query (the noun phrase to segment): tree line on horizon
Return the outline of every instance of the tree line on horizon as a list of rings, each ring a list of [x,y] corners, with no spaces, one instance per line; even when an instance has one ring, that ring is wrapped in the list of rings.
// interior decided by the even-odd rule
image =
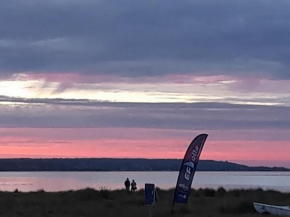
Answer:
[[[179,171],[182,161],[179,159],[121,159],[99,158],[91,158],[57,159],[37,159],[21,158],[19,159],[0,159],[0,171]],[[290,169],[282,167],[251,167],[244,165],[223,161],[201,160],[200,161],[197,167],[197,171],[290,171]]]

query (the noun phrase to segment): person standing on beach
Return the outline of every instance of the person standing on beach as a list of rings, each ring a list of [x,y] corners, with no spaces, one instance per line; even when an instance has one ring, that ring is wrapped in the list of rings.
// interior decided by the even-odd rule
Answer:
[[[133,178],[131,185],[131,191],[134,192],[136,191],[137,187],[137,185],[134,179]]]
[[[129,178],[127,178],[124,183],[126,190],[129,191],[130,189],[130,184],[131,184],[129,180]]]

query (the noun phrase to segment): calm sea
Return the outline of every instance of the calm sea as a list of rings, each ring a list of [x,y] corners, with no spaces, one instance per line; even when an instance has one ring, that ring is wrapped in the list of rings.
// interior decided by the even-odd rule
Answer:
[[[114,189],[120,189],[124,187],[124,182],[127,177],[131,180],[134,179],[137,183],[138,188],[144,188],[144,183],[153,183],[157,186],[164,189],[174,188],[175,186],[178,174],[177,172],[0,172],[0,191],[14,191],[16,188],[21,191],[34,191],[42,189],[46,191],[58,191],[75,190],[89,187],[97,189],[101,188]],[[192,187],[195,188],[214,188],[223,187],[226,189],[243,188],[247,189],[252,188],[256,188],[271,189],[286,192],[290,192],[290,172],[196,172]]]

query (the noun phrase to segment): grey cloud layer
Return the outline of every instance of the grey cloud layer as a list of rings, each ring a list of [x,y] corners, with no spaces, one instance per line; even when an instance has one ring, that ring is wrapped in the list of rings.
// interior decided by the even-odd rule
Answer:
[[[134,77],[150,75],[160,75],[168,73],[240,74],[246,74],[256,76],[268,76],[280,79],[289,79],[290,27],[289,1],[263,0],[251,0],[240,1],[224,0],[220,1],[210,0],[186,0],[181,2],[170,0],[133,1],[129,0],[120,1],[64,0],[28,0],[24,1],[6,0],[0,2],[0,73],[30,72],[45,71],[49,72],[64,71],[72,71],[103,74],[115,74]]]
[[[289,107],[254,106],[236,105],[217,103],[193,103],[189,104],[175,103],[142,104],[138,103],[113,103],[72,100],[50,99],[23,100],[15,98],[8,99],[2,96],[1,101],[17,103],[14,107],[2,105],[0,116],[0,126],[4,128],[17,127],[56,128],[140,128],[163,129],[200,130],[290,130],[290,126]]]

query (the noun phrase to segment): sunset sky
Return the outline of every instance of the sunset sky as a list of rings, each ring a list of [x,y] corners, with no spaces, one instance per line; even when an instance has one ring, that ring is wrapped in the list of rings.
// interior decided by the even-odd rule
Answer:
[[[200,159],[231,161],[251,165],[282,166],[290,167],[290,0],[245,0],[241,1],[225,0],[185,0],[181,1],[165,0],[48,0],[1,0],[0,8],[0,158],[29,157],[33,158],[72,157],[182,158],[187,147],[193,138],[200,133],[210,134]]]

